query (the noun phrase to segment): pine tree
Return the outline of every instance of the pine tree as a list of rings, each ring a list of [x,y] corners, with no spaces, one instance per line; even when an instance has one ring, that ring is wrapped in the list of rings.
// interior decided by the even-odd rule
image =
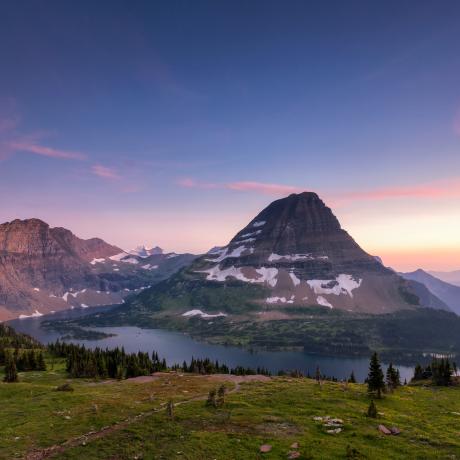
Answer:
[[[352,371],[350,376],[348,380],[349,383],[356,383],[356,379],[354,373],[354,371]]]
[[[372,418],[376,418],[378,413],[377,414],[377,409],[375,404],[374,401],[375,400],[371,400],[367,413],[367,416]]]
[[[42,371],[46,371],[46,364],[43,355],[44,354],[40,351],[38,354],[37,359],[37,370]]]
[[[399,370],[392,365],[392,363],[390,363],[387,369],[386,376],[386,383],[388,387],[391,391],[397,388],[397,387],[401,386],[400,375]]]
[[[206,405],[214,407],[217,407],[217,393],[215,389],[211,389],[208,394],[208,399],[207,397]]]
[[[415,381],[424,379],[423,378],[423,369],[421,365],[419,364],[418,363],[415,367],[414,372],[414,377],[411,379]]]
[[[217,402],[218,406],[223,406],[225,403],[226,388],[224,384],[223,384],[218,388],[217,395]]]
[[[15,359],[14,358],[11,354],[12,353],[8,353],[5,358],[5,371],[4,382],[11,383],[17,382],[18,381],[18,377]]]
[[[171,419],[175,418],[174,417],[174,404],[172,400],[169,400],[166,407],[167,416]]]
[[[315,374],[315,378],[318,384],[322,383],[321,382],[321,372],[319,366],[317,366],[316,369]]]
[[[371,393],[377,392],[377,398],[381,398],[381,393],[385,388],[384,377],[377,353],[375,352],[372,356],[370,362],[368,378],[368,391]]]

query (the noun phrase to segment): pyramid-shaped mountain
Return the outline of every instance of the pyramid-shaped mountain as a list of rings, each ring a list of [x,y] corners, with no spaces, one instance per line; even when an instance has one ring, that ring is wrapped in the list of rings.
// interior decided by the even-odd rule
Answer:
[[[306,192],[292,195],[272,203],[261,212],[224,247],[216,248],[199,258],[189,267],[170,279],[142,293],[123,308],[125,317],[136,310],[143,314],[197,316],[209,319],[218,314],[229,315],[255,314],[259,318],[274,319],[293,312],[293,307],[307,308],[313,306],[320,306],[353,312],[381,314],[418,306],[421,302],[410,281],[405,280],[392,270],[385,267],[374,257],[366,253],[341,226],[332,212],[315,193]]]

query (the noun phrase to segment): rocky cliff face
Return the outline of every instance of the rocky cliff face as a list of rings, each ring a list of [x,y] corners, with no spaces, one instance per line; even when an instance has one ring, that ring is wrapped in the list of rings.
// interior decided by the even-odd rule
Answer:
[[[53,228],[39,219],[27,220],[16,220],[0,225],[0,321],[22,316],[36,316],[54,311],[70,308],[119,303],[130,293],[137,292],[164,278],[191,261],[190,257],[168,261],[166,254],[148,255],[149,259],[129,255],[119,248],[111,245],[98,238],[84,240],[77,237],[69,230],[62,228]]]

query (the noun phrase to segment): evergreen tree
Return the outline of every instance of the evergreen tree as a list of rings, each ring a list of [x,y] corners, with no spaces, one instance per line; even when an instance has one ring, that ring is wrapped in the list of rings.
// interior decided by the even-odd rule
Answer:
[[[367,416],[372,418],[376,418],[378,414],[376,406],[374,402],[374,400],[371,400],[367,413]]]
[[[11,353],[8,353],[5,358],[5,371],[4,382],[11,383],[17,382],[18,380],[18,376],[17,372],[16,363],[14,357]]]
[[[225,404],[226,387],[223,383],[218,389],[217,394],[217,405],[221,407],[222,406]]]
[[[390,363],[387,369],[386,376],[386,383],[388,387],[391,391],[395,389],[401,385],[400,376],[399,370],[392,365],[392,363]]]
[[[349,383],[356,383],[356,379],[354,373],[354,371],[352,371],[350,376],[348,380]]]
[[[414,375],[412,379],[413,381],[422,380],[423,378],[423,369],[421,365],[419,364],[418,363],[415,367],[414,371]]]
[[[208,399],[207,397],[206,405],[214,407],[217,407],[217,393],[215,389],[211,389],[208,394]]]
[[[321,382],[321,372],[319,366],[317,366],[316,369],[315,374],[315,378],[318,384],[322,383]]]
[[[375,351],[371,358],[370,362],[368,378],[368,391],[371,393],[376,393],[378,398],[381,398],[381,393],[385,388],[384,377],[377,353]]]
[[[174,404],[172,400],[170,399],[167,404],[166,408],[167,416],[171,419],[175,418],[174,417]]]
[[[46,364],[43,355],[44,354],[40,351],[38,354],[37,359],[37,370],[42,371],[46,371]]]

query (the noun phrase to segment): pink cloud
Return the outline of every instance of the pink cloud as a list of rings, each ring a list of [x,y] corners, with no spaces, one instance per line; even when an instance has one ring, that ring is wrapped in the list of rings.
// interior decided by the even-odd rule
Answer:
[[[297,187],[285,185],[265,183],[250,181],[245,181],[219,184],[213,183],[201,182],[191,178],[184,178],[177,181],[178,185],[185,188],[210,189],[225,189],[246,192],[253,192],[271,195],[280,195],[292,193],[298,193],[305,190],[304,189]]]
[[[13,141],[6,144],[8,145],[13,152],[25,152],[47,157],[62,159],[84,160],[86,156],[79,152],[57,149],[41,145],[31,142],[25,140],[19,141]]]
[[[334,192],[330,192],[323,190],[316,190],[319,194],[330,203],[337,205],[352,201],[370,200],[375,201],[391,199],[414,198],[447,198],[460,196],[460,179],[439,181],[426,184],[409,186],[392,186],[378,189]],[[187,188],[208,189],[217,189],[259,193],[264,195],[281,196],[287,195],[293,193],[300,193],[309,189],[301,187],[252,181],[244,181],[225,183],[220,184],[201,182],[191,178],[185,178],[176,182],[179,186]]]
[[[182,178],[177,181],[177,184],[182,187],[187,188],[209,189],[221,188],[225,188],[223,186],[213,183],[209,183],[197,181],[195,179],[189,178]]]
[[[119,174],[112,168],[97,164],[96,165],[92,165],[91,170],[92,174],[93,174],[101,178],[111,180],[118,180],[121,178]]]
[[[269,195],[278,195],[294,193],[300,193],[306,190],[303,188],[293,186],[276,184],[256,182],[252,181],[244,181],[242,182],[236,182],[230,183],[225,185],[225,188],[238,191],[243,191],[256,192]]]
[[[427,198],[454,197],[460,195],[460,180],[456,180],[442,181],[434,182],[430,184],[399,187],[390,187],[372,190],[347,192],[339,194],[335,194],[333,197],[339,201],[362,200],[382,200],[398,198],[408,198],[412,197]]]

